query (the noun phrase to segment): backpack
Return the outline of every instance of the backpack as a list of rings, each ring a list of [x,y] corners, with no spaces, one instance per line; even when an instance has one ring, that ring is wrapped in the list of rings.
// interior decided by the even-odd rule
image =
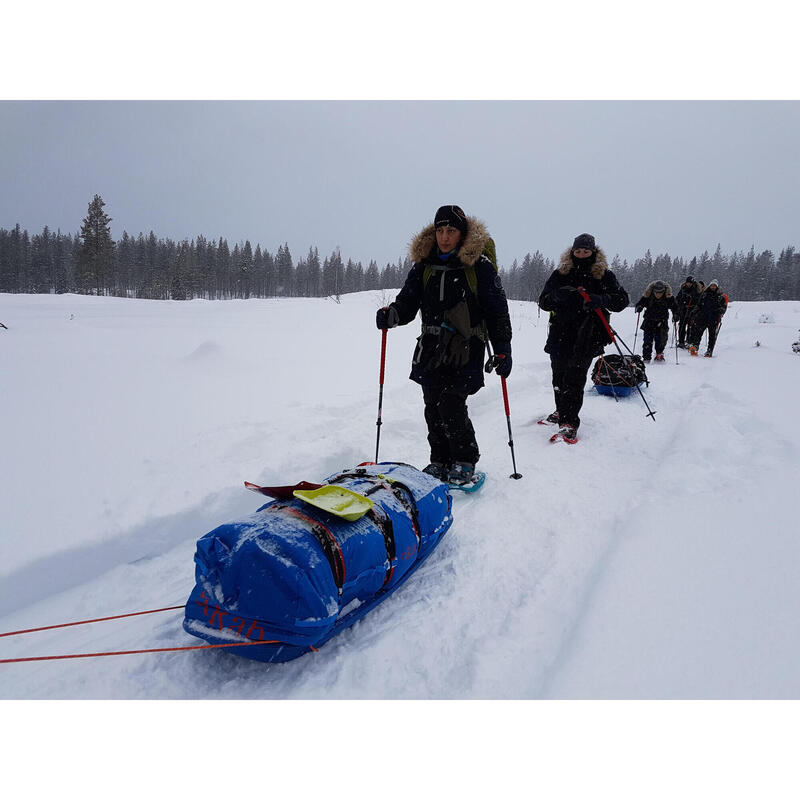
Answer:
[[[649,386],[642,357],[638,355],[627,355],[611,354],[600,356],[595,362],[591,376],[592,381],[595,386],[622,387],[628,387],[633,388],[643,382]]]

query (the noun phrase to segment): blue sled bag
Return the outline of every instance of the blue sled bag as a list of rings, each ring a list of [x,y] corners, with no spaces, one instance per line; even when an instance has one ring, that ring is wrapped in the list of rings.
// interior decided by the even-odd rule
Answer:
[[[222,525],[199,539],[195,556],[196,585],[187,602],[183,626],[186,631],[213,644],[236,644],[224,649],[241,656],[267,662],[285,662],[317,648],[344,629],[355,623],[398,588],[428,557],[452,524],[451,497],[447,485],[409,465],[390,462],[367,464],[328,477],[314,492],[284,492],[248,517]],[[366,512],[351,522],[336,511],[317,506],[317,494],[334,494],[339,490],[327,487],[341,487],[341,493],[356,493]],[[290,491],[297,487],[276,487]]]
[[[627,397],[639,386],[643,383],[649,386],[643,359],[638,355],[624,355],[611,354],[600,356],[595,362],[591,375],[591,379],[598,394],[619,397]]]

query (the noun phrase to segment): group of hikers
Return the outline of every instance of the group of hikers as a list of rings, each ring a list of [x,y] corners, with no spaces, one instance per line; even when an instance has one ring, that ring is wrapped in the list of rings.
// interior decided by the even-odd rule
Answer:
[[[376,325],[383,330],[412,322],[420,311],[421,329],[413,355],[410,379],[421,385],[431,461],[423,471],[456,487],[472,483],[480,454],[466,399],[484,386],[484,373],[493,370],[504,380],[512,373],[512,330],[507,300],[494,259],[494,245],[484,224],[454,204],[439,207],[433,220],[412,239],[409,255],[413,263],[402,288],[392,303],[377,310]],[[628,294],[608,267],[607,258],[591,234],[583,233],[565,250],[538,297],[539,308],[550,313],[547,340],[544,349],[550,356],[555,409],[543,422],[559,425],[559,437],[569,443],[576,443],[587,375],[593,361],[613,341],[609,324],[610,312],[622,312],[629,304]],[[655,344],[656,360],[662,360],[668,336],[668,312],[680,326],[678,346],[682,347],[688,330],[689,351],[695,356],[704,331],[709,330],[708,356],[713,351],[723,300],[716,279],[702,290],[690,275],[675,298],[665,281],[653,281],[636,305],[637,312],[645,311],[643,325],[643,359],[649,361]],[[491,356],[484,367],[487,347]]]
[[[634,308],[638,315],[645,311],[641,326],[643,336],[642,355],[645,362],[650,362],[654,345],[656,354],[655,361],[663,361],[665,349],[669,335],[669,312],[672,313],[673,326],[677,332],[676,348],[688,348],[690,355],[697,356],[703,335],[708,332],[707,348],[704,357],[712,357],[722,318],[727,309],[728,298],[720,289],[718,279],[712,279],[707,286],[701,282],[688,275],[675,297],[669,283],[659,280],[651,282]]]

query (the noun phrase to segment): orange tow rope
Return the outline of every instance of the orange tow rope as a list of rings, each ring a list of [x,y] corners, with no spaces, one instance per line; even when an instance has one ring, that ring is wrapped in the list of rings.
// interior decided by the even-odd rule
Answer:
[[[275,640],[251,641],[175,647],[156,648],[132,650],[31,657],[8,659],[0,659],[0,664],[94,657],[162,652],[183,651],[244,646],[274,644],[283,644],[279,641]],[[60,628],[86,624],[166,611],[185,609],[186,605],[182,605],[128,613],[99,618],[71,622],[1,633],[0,638],[4,637]]]
[[[135,612],[100,618],[65,623],[4,633],[0,633],[0,638],[15,635],[19,635],[27,633],[85,624],[116,619],[171,610],[185,609],[185,605],[168,607],[144,611]]]
[[[181,651],[242,646],[273,644],[281,644],[277,641],[249,641],[247,642],[240,642],[220,644],[188,646],[120,651],[101,652],[97,653],[71,654],[50,656],[30,657],[11,659],[0,659],[0,664],[53,660],[109,656],[161,652]]]

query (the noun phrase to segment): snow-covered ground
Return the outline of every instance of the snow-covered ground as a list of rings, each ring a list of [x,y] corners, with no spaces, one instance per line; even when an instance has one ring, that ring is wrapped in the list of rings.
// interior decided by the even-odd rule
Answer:
[[[552,410],[549,362],[543,350],[547,321],[534,304],[512,302],[514,369],[508,382],[517,466],[524,479],[510,481],[511,463],[500,384],[494,374],[469,404],[489,478],[480,495],[455,497],[454,524],[434,555],[406,585],[370,615],[317,652],[283,665],[263,665],[218,650],[2,664],[1,698],[269,699],[800,698],[800,586],[796,507],[800,438],[797,410],[800,356],[790,350],[800,327],[800,302],[731,303],[713,360],[668,350],[666,363],[649,365],[648,404],[658,412],[652,422],[638,394],[617,402],[587,389],[578,446],[552,445],[536,419]],[[380,336],[374,325],[374,309],[391,297],[372,292],[332,299],[164,302],[66,296],[0,296],[0,438],[0,632],[184,604],[192,587],[195,541],[214,526],[255,510],[260,500],[242,487],[243,480],[272,485],[319,478],[374,457]],[[200,644],[181,629],[182,612],[176,611],[0,639],[0,659]],[[424,466],[428,456],[420,389],[407,378],[417,325],[389,331],[380,457]],[[624,340],[633,346],[635,316],[630,308],[611,321]]]

